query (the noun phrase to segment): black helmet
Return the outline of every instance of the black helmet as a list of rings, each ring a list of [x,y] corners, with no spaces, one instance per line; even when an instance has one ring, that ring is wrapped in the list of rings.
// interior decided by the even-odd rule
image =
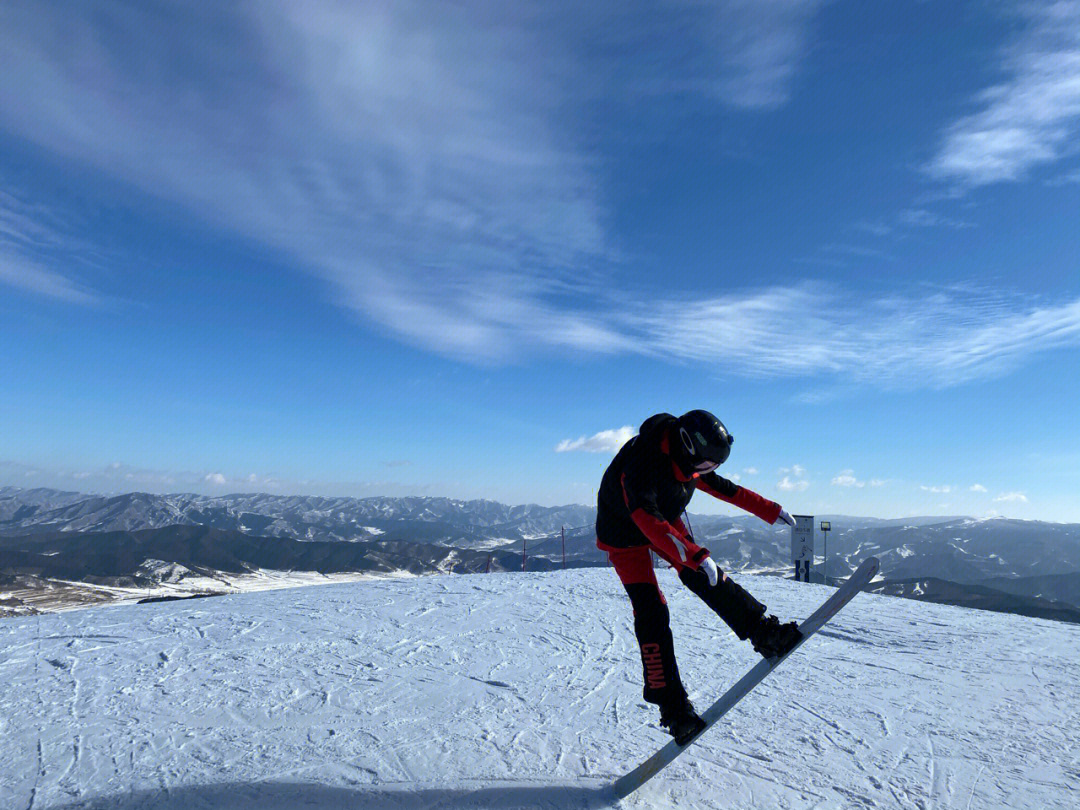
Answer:
[[[695,472],[705,472],[723,463],[728,459],[731,445],[735,439],[717,417],[705,410],[691,410],[677,419],[677,441],[674,436],[672,442],[680,468],[689,475]]]

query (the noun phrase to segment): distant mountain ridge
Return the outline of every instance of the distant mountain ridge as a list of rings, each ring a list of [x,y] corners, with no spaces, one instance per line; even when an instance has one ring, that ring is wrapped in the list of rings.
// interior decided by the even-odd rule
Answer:
[[[138,493],[109,496],[0,487],[0,536],[66,532],[136,531],[178,525],[203,526],[261,536],[325,542],[366,542],[392,539],[475,550],[525,550],[529,556],[561,560],[565,541],[567,559],[603,564],[607,558],[595,548],[595,508],[582,505],[547,507],[536,505],[510,506],[487,500],[464,501],[445,498],[350,498],[241,494],[214,497],[189,494],[161,495]],[[1023,579],[1080,571],[1080,524],[1061,524],[1003,519],[981,520],[963,517],[883,519],[822,515],[834,523],[828,538],[828,577],[843,577],[870,553],[881,558],[883,576],[891,580],[931,576],[972,585],[994,579]],[[784,570],[790,563],[790,529],[771,525],[736,511],[731,515],[690,515],[688,519],[696,537],[728,570]],[[816,550],[819,560],[825,547],[819,531]]]
[[[60,531],[127,531],[176,525],[200,525],[273,537],[346,542],[367,541],[391,529],[411,531],[417,540],[447,544],[500,540],[507,543],[554,533],[564,526],[578,527],[594,523],[594,509],[579,505],[544,507],[536,505],[508,506],[489,500],[464,501],[445,498],[404,497],[340,498],[246,494],[219,496],[134,493],[112,496],[89,495],[51,490],[27,490],[0,487],[0,536]]]
[[[0,571],[13,575],[70,580],[120,587],[148,586],[186,571],[206,576],[244,574],[260,570],[311,571],[320,573],[365,572],[423,574],[442,573],[481,573],[489,569],[495,571],[520,569],[520,556],[507,552],[488,553],[394,540],[374,540],[366,543],[312,542],[254,536],[240,532],[195,525],[97,533],[56,533],[0,538]],[[555,564],[543,558],[534,561],[535,570],[551,570]]]
[[[334,559],[331,570],[434,572],[442,570],[485,570],[490,553],[495,568],[519,569],[523,550],[533,571],[563,564],[563,553],[569,565],[606,565],[607,558],[595,545],[595,509],[584,506],[508,506],[487,500],[465,501],[443,498],[334,498],[248,494],[220,496],[131,494],[108,496],[9,487],[0,489],[0,546],[9,556],[32,540],[48,538],[73,566],[64,576],[79,580],[78,558],[97,559],[94,545],[121,534],[132,548],[165,566],[134,574],[142,560],[133,558],[120,576],[172,576],[168,564],[214,568],[209,560],[169,552],[169,539],[189,536],[178,529],[213,529],[233,547],[242,546],[243,537],[258,539],[258,552],[244,561],[252,566],[281,565],[290,570],[320,571],[319,565]],[[1002,519],[980,520],[963,517],[923,517],[894,520],[821,515],[834,524],[828,539],[828,579],[844,577],[869,555],[880,557],[882,577],[890,583],[908,583],[887,591],[919,598],[940,597],[958,604],[1000,604],[1017,611],[1049,609],[1038,600],[1080,605],[1080,525]],[[790,531],[738,512],[732,515],[688,515],[695,536],[725,570],[787,573],[790,565]],[[822,536],[818,533],[816,579],[824,574]],[[148,544],[142,532],[169,529]],[[990,600],[976,591],[986,587],[998,594]],[[61,562],[58,558],[40,569],[51,570]],[[445,568],[450,558],[468,562]]]
[[[1006,591],[981,585],[961,584],[936,578],[886,581],[877,583],[867,591],[887,595],[898,596],[937,603],[1075,623],[1080,623],[1080,607],[1068,602]]]

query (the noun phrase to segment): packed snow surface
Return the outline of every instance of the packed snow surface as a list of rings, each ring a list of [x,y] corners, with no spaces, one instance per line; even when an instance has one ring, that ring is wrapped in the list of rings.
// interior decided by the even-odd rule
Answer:
[[[360,582],[145,605],[114,606],[0,621],[0,808],[150,810],[348,808],[850,808],[1036,808],[1080,806],[1080,670],[1080,629],[1072,625],[861,594],[674,763],[621,804],[610,799],[609,784],[667,742],[654,709],[641,701],[641,675],[628,600],[612,570],[582,569],[540,574],[500,574]],[[684,679],[702,710],[756,663],[758,657],[668,572],[662,572]],[[804,618],[832,592],[823,586],[744,575],[740,581],[782,617]]]

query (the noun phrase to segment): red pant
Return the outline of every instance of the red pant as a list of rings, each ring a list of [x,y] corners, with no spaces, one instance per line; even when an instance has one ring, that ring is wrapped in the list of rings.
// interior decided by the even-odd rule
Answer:
[[[663,706],[685,700],[686,692],[679,675],[669,623],[669,615],[666,600],[656,579],[650,546],[636,546],[624,549],[608,548],[608,555],[630,598],[634,614],[634,626],[642,660],[644,687],[643,696],[646,701]],[[674,566],[682,565],[658,552]]]
[[[656,587],[662,601],[666,603],[656,578],[652,556],[655,553],[674,567],[677,572],[681,572],[686,566],[680,561],[672,558],[652,546],[636,546],[628,548],[607,548],[609,559],[624,586],[642,584]]]
[[[710,586],[706,575],[648,545],[619,548],[600,545],[607,553],[630,598],[634,613],[634,626],[642,657],[645,701],[660,705],[685,699],[686,692],[679,676],[666,600],[658,584],[651,556],[653,552],[673,566],[682,582],[720,616],[739,637],[745,640],[764,614],[766,608],[721,571],[717,586]]]

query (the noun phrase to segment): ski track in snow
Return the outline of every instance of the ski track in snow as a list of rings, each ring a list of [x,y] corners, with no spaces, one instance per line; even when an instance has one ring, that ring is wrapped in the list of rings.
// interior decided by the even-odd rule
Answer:
[[[1080,628],[1073,625],[862,594],[654,781],[618,804],[608,797],[607,786],[666,742],[654,709],[643,703],[630,606],[613,571],[588,569],[552,573],[447,576],[232,595],[209,600],[98,608],[0,621],[0,807],[4,810],[153,810],[343,808],[749,808],[1039,808],[1080,806],[1080,758],[1075,730],[1080,722]],[[661,572],[684,680],[702,710],[749,669],[757,657],[668,572]],[[737,578],[782,617],[804,618],[830,593],[824,586],[745,576]]]

